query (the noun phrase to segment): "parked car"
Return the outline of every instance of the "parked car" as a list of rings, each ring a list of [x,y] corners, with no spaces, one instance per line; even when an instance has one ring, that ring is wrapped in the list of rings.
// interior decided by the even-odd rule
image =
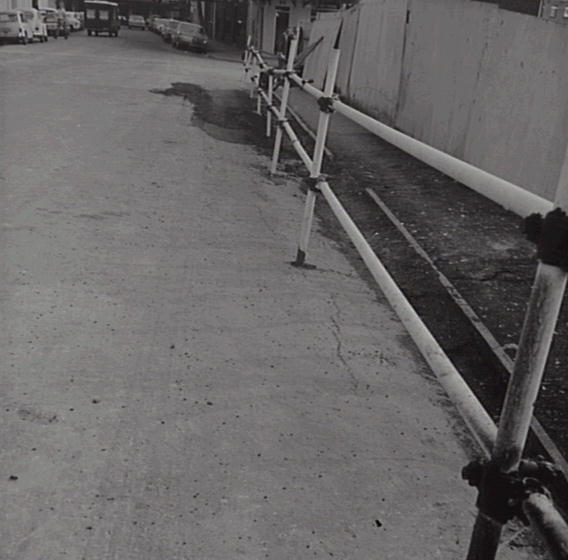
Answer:
[[[162,36],[165,25],[168,20],[169,19],[163,18],[156,18],[153,23],[153,31]]]
[[[153,31],[154,30],[155,22],[156,18],[157,20],[157,16],[155,15],[150,15],[147,19],[147,26],[149,30]]]
[[[168,43],[172,41],[173,34],[178,25],[179,21],[174,19],[169,19],[164,23],[161,35],[164,41]]]
[[[34,39],[38,39],[40,42],[44,42],[48,40],[47,27],[40,13],[37,9],[31,8],[26,8],[21,10],[23,15],[24,19],[28,25]]]
[[[129,29],[138,28],[145,30],[146,28],[146,22],[143,16],[134,14],[129,16],[128,21],[128,27]]]
[[[172,44],[174,48],[183,49],[190,49],[202,52],[207,52],[208,38],[202,26],[194,23],[186,22],[179,22],[172,36]]]
[[[33,31],[29,25],[25,20],[23,14],[20,10],[5,10],[0,12],[0,41],[4,42],[7,41],[18,42],[25,45],[33,39]]]
[[[82,24],[80,20],[74,14],[70,12],[66,12],[65,17],[67,26],[69,27],[70,31],[78,31],[82,29]]]
[[[44,15],[43,19],[46,26],[47,32],[49,37],[57,38],[59,34],[59,19],[56,13],[48,13]]]
[[[85,0],[84,5],[85,15],[84,24],[89,36],[93,34],[97,36],[102,33],[108,33],[108,35],[117,37],[119,32],[120,27],[117,3],[104,0]]]

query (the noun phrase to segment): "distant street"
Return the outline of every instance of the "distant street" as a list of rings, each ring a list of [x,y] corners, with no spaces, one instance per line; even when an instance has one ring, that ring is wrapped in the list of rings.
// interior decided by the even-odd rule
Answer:
[[[298,179],[283,174],[269,178],[266,156],[244,141],[238,127],[225,128],[250,114],[252,103],[206,123],[193,98],[213,112],[218,99],[230,105],[247,99],[241,65],[210,56],[176,51],[151,32],[122,30],[118,38],[88,37],[83,32],[45,44],[0,46],[0,501],[0,560],[305,560],[312,557],[359,560],[462,559],[474,516],[475,492],[460,480],[460,470],[474,453],[463,426],[384,298],[363,281],[335,242],[315,231],[309,250],[317,270],[291,268],[303,206]],[[531,550],[504,548],[502,559],[529,559]],[[181,81],[190,100],[164,91]]]

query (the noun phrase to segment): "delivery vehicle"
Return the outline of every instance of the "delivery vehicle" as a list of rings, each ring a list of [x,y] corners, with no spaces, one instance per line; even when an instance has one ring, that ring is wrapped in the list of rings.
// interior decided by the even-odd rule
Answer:
[[[84,24],[86,30],[89,36],[93,34],[98,35],[104,33],[108,33],[108,35],[117,37],[119,32],[120,27],[118,9],[118,3],[102,0],[85,0],[84,5],[84,11],[85,15]]]
[[[143,16],[134,14],[133,14],[128,17],[128,24],[127,24],[129,29],[138,28],[145,30],[146,28],[146,22]]]
[[[183,49],[191,49],[200,52],[206,52],[208,43],[208,38],[202,26],[194,23],[186,22],[179,22],[172,36],[172,44],[174,48]]]
[[[44,42],[48,40],[47,27],[39,10],[32,8],[25,8],[21,10],[24,19],[28,25],[34,39],[38,39],[40,42]]]
[[[3,42],[7,41],[18,42],[25,45],[33,40],[33,31],[30,25],[25,21],[23,13],[19,10],[4,10],[0,12],[0,41]]]

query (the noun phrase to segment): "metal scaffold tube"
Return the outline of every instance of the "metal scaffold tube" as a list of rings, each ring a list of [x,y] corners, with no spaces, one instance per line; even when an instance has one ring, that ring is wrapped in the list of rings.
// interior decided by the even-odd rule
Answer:
[[[271,109],[273,104],[273,90],[274,82],[273,75],[269,73],[268,80],[268,88],[267,103],[266,126],[266,136],[270,137],[272,133],[272,113]]]
[[[311,186],[315,188],[309,188],[307,192],[296,258],[293,263],[296,267],[305,265],[308,244],[313,221],[316,199],[316,185]],[[325,146],[331,113],[331,109],[325,110],[321,109],[319,115],[317,133],[313,157],[313,162],[310,172],[310,177],[314,182],[320,176]],[[322,98],[331,101],[335,86],[336,77],[340,58],[340,50],[334,47],[331,52],[327,70],[326,81]],[[331,107],[330,102],[327,107]]]
[[[545,493],[532,493],[523,503],[523,511],[529,522],[532,528],[540,537],[545,544],[551,557],[555,560],[568,560],[568,526],[562,517],[555,508],[550,498]]]
[[[293,147],[300,158],[309,170],[312,166],[312,160],[304,148],[289,122],[285,121],[284,122],[278,121],[280,113],[269,101],[268,95],[263,90],[259,88],[259,95],[264,99],[267,104],[268,114],[271,113],[276,117],[277,121],[282,128],[287,134]]]
[[[282,139],[282,128],[279,126],[276,131],[271,168],[271,174],[276,174]],[[287,78],[285,81],[281,98],[281,102],[279,114],[279,122],[286,123],[286,111],[288,102],[290,87],[290,82]],[[290,42],[286,69],[290,74],[293,70],[293,66],[298,44],[299,34],[296,29],[296,31]]]

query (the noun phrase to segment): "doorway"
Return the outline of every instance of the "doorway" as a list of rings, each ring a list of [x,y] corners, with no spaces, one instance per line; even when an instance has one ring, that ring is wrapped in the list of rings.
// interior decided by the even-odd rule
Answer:
[[[276,18],[274,42],[274,53],[281,52],[285,52],[286,48],[284,33],[289,26],[290,14],[290,8],[285,6],[276,6]]]

